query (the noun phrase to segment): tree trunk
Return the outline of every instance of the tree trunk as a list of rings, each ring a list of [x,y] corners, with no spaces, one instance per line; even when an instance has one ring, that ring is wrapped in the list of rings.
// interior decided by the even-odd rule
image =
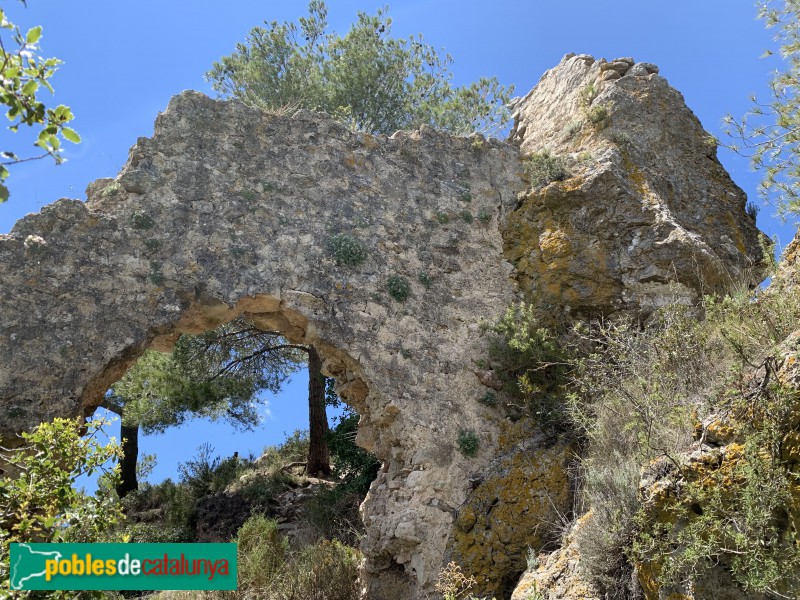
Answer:
[[[138,425],[128,426],[121,424],[122,452],[122,456],[120,460],[121,478],[116,490],[119,497],[123,498],[130,492],[138,489],[138,484],[136,472],[138,456],[138,433],[139,429]]]
[[[308,351],[309,392],[308,397],[309,409],[310,440],[307,467],[307,474],[311,476],[330,475],[331,471],[329,459],[329,451],[327,443],[328,426],[325,402],[325,379],[321,371],[322,362],[316,350],[309,346]]]

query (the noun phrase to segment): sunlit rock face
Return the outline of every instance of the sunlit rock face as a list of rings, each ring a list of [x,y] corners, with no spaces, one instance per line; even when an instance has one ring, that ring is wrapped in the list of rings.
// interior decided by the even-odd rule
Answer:
[[[19,221],[9,235],[0,236],[0,437],[13,444],[14,434],[56,416],[90,414],[104,393],[147,348],[169,350],[182,332],[203,332],[243,313],[260,327],[282,331],[291,341],[316,345],[341,394],[362,416],[357,442],[378,456],[384,464],[361,510],[368,534],[363,543],[365,597],[388,600],[421,597],[431,592],[442,566],[453,558],[478,573],[482,592],[503,595],[524,568],[527,546],[545,544],[542,527],[570,506],[569,443],[544,436],[530,420],[511,422],[501,411],[479,402],[493,381],[475,370],[486,349],[478,321],[495,319],[512,302],[525,298],[572,314],[653,309],[669,294],[689,298],[740,280],[760,257],[757,230],[744,212],[744,197],[720,166],[699,125],[678,94],[647,66],[615,78],[589,57],[571,57],[546,74],[537,88],[518,104],[513,143],[453,137],[426,129],[386,137],[352,133],[324,115],[302,112],[290,117],[263,114],[234,102],[215,101],[193,91],[176,96],[157,120],[153,137],[139,139],[119,177],[90,184],[87,202],[63,199]],[[564,179],[531,191],[520,156],[546,149],[566,157],[570,173]],[[580,92],[596,78],[599,91],[592,104],[608,103],[608,125],[584,124],[566,140],[564,124],[583,117]],[[466,457],[456,442],[463,431],[478,437],[477,453]]]
[[[546,151],[565,160],[565,178],[530,192],[509,220],[505,234],[507,255],[515,266],[524,288],[556,307],[582,313],[652,309],[671,301],[693,302],[699,294],[718,292],[737,285],[752,286],[761,281],[762,240],[751,217],[745,213],[746,195],[732,180],[716,158],[716,145],[676,90],[659,74],[657,66],[624,58],[608,62],[585,55],[567,55],[558,66],[545,73],[535,88],[515,105],[515,124],[512,137],[526,157]]]

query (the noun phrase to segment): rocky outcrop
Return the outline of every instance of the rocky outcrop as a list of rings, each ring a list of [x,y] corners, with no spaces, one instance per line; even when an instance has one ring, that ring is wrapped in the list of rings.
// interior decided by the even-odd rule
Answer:
[[[191,92],[177,96],[157,120],[153,137],[139,139],[119,177],[90,184],[87,202],[63,199],[18,222],[10,234],[0,237],[0,312],[0,438],[11,444],[14,433],[56,416],[90,414],[107,390],[148,347],[168,351],[182,332],[200,332],[241,315],[296,342],[315,345],[341,396],[362,415],[357,441],[384,463],[361,510],[366,527],[364,581],[369,599],[414,598],[430,592],[442,566],[454,556],[479,572],[483,591],[500,594],[523,570],[527,547],[545,543],[544,527],[569,507],[568,444],[544,437],[529,421],[510,422],[501,412],[479,402],[493,382],[475,375],[475,360],[485,352],[478,321],[494,319],[522,295],[572,312],[645,311],[676,295],[687,299],[745,277],[760,256],[757,229],[744,213],[743,196],[719,165],[695,118],[652,66],[599,62],[575,56],[564,59],[516,108],[515,145],[473,138],[456,138],[427,129],[381,137],[353,133],[323,115],[301,112],[290,118],[270,115]],[[566,157],[568,177],[525,192],[523,155],[545,150]],[[598,93],[583,105],[584,89],[593,83]],[[467,435],[469,452],[457,442]]]
[[[700,294],[721,291],[732,285],[757,285],[763,277],[760,265],[763,241],[745,210],[746,194],[734,184],[716,157],[716,145],[687,106],[680,93],[670,87],[654,65],[623,58],[608,62],[585,55],[567,55],[558,66],[546,73],[534,89],[514,105],[515,123],[512,136],[525,158],[545,152],[562,161],[565,171],[558,181],[532,189],[510,217],[504,231],[506,257],[514,264],[521,286],[545,304],[582,315],[631,310],[649,310],[672,301],[692,302]]]
[[[511,596],[511,600],[600,600],[602,596],[583,575],[580,563],[580,554],[576,538],[583,524],[591,514],[587,514],[577,521],[572,529],[562,541],[560,548],[548,554],[542,554],[527,568]]]

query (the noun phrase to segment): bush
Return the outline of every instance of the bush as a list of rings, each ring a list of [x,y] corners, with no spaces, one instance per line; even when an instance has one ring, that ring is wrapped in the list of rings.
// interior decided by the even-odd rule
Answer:
[[[599,125],[608,118],[609,112],[607,107],[603,105],[598,105],[587,109],[586,112],[587,119],[594,125]]]
[[[240,599],[258,598],[264,600],[303,600],[307,599],[334,600],[358,600],[358,566],[361,556],[358,551],[335,541],[322,541],[298,551],[291,551],[287,541],[280,533],[276,522],[260,515],[251,517],[240,529],[236,540],[238,544],[238,590],[234,592],[212,593],[211,598],[217,595]]]
[[[337,264],[348,266],[356,266],[364,262],[368,255],[367,247],[359,241],[345,234],[335,234],[329,240],[328,245],[329,249]]]
[[[530,180],[531,185],[535,188],[540,188],[545,186],[554,181],[561,181],[567,178],[569,174],[564,159],[560,157],[551,155],[547,150],[531,155],[523,163],[525,171]]]
[[[286,570],[282,588],[275,598],[298,600],[317,598],[327,600],[356,600],[360,597],[359,592],[358,567],[361,557],[358,551],[337,541],[323,540],[302,550],[294,559]]]
[[[19,470],[19,475],[0,478],[0,595],[9,595],[9,544],[23,542],[105,542],[120,541],[113,528],[123,517],[115,496],[101,492],[94,496],[87,496],[73,487],[77,478],[104,469],[107,462],[119,458],[121,451],[117,444],[101,445],[96,438],[98,431],[108,422],[101,420],[90,421],[84,437],[80,421],[56,418],[52,423],[42,423],[31,432],[21,433],[23,444],[15,449],[2,449],[2,460]],[[67,598],[88,596],[81,592],[65,592],[62,597]]]
[[[265,448],[259,462],[259,468],[265,467],[272,470],[278,470],[288,464],[299,462],[304,462],[307,460],[309,448],[309,434],[308,430],[296,430],[290,435],[286,439],[280,446],[269,446]]]
[[[289,554],[288,540],[280,534],[277,522],[269,519],[262,515],[256,515],[249,518],[240,529],[236,538],[238,557],[238,587],[241,592],[245,593],[258,590],[266,590],[272,587],[273,581],[282,570]]]
[[[702,578],[709,569],[720,564],[746,591],[795,593],[800,583],[794,578],[800,559],[795,532],[787,520],[794,484],[780,451],[791,426],[796,396],[775,383],[779,345],[800,326],[800,298],[795,294],[742,294],[703,300],[704,321],[696,319],[697,311],[679,306],[666,306],[651,317],[649,327],[643,330],[638,323],[597,323],[581,330],[591,349],[577,364],[570,407],[573,421],[581,426],[589,447],[583,458],[585,496],[593,514],[578,535],[583,565],[589,576],[609,597],[630,597],[632,563],[646,564],[662,587]],[[730,444],[725,456],[715,462],[706,448],[710,463],[686,460],[693,437],[704,435],[700,420],[723,422]],[[645,469],[651,485],[666,486],[664,493],[639,507],[639,474]]]
[[[159,533],[149,530],[148,526],[156,524],[170,533],[164,535],[182,537],[186,541],[194,541],[194,523],[196,497],[188,486],[177,484],[168,479],[157,485],[143,484],[139,489],[128,494],[121,502],[128,517],[124,532],[141,539],[137,541],[144,541],[150,534],[158,537]]]
[[[410,297],[411,289],[409,282],[404,277],[393,275],[388,278],[387,287],[389,293],[392,298],[399,302],[405,302]]]
[[[476,433],[471,430],[461,430],[458,435],[457,440],[457,445],[460,451],[464,456],[471,457],[477,454],[480,445],[480,441]]]
[[[489,364],[503,383],[503,391],[512,397],[522,400],[529,413],[545,428],[566,429],[571,427],[564,397],[564,388],[568,380],[571,360],[563,342],[553,331],[542,324],[532,305],[522,303],[508,308],[505,314],[493,324],[483,324],[490,335],[488,352]]]

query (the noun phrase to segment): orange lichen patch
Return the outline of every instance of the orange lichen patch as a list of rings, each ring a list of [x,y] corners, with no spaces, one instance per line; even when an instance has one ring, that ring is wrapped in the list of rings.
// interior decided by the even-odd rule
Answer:
[[[706,433],[707,437],[711,437],[721,443],[726,443],[734,438],[736,434],[736,429],[728,422],[717,420],[710,423],[706,426]]]
[[[640,586],[646,600],[658,600],[660,588],[659,577],[661,566],[658,562],[645,562],[637,565],[636,572]]]
[[[343,160],[344,164],[353,169],[364,166],[364,160],[359,158],[352,152],[348,152],[345,156]]]
[[[735,243],[737,248],[742,254],[744,256],[748,256],[748,251],[743,236],[742,228],[738,226],[737,222],[732,213],[726,212],[724,216],[728,226],[727,230],[733,234]]]
[[[539,236],[539,246],[541,254],[541,259],[548,264],[548,268],[552,269],[561,267],[558,263],[558,259],[568,258],[572,250],[568,235],[562,229],[547,227]]]
[[[363,133],[361,140],[362,144],[369,149],[372,150],[379,146],[378,142],[373,135],[367,133]]]
[[[556,183],[562,192],[566,193],[573,192],[578,190],[584,185],[585,181],[583,177],[579,176],[574,176],[576,177],[571,177],[563,181]]]
[[[455,531],[451,543],[453,560],[476,578],[480,594],[500,595],[508,577],[524,569],[528,548],[539,549],[554,535],[553,526],[559,522],[558,513],[568,513],[570,502],[570,484],[567,474],[567,467],[572,457],[572,449],[563,443],[551,447],[519,452],[503,460],[494,473],[479,486],[457,513]],[[515,438],[514,431],[508,431],[509,439]]]

